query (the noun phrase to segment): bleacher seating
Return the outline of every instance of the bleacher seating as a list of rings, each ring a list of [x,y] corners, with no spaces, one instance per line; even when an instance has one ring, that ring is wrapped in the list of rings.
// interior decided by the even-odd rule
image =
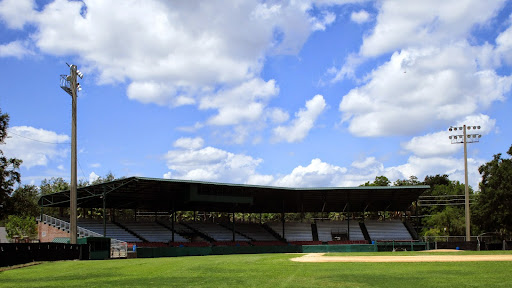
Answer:
[[[310,223],[286,222],[285,225],[285,233],[284,237],[288,242],[297,241],[313,241],[312,231]],[[283,237],[282,230],[282,222],[272,222],[267,225],[282,237]]]
[[[218,224],[212,223],[190,222],[186,224],[191,227],[208,236],[218,242],[228,241],[228,242],[233,240],[233,234],[232,230],[226,228]],[[235,232],[235,241],[245,241],[249,242],[249,239]]]
[[[333,233],[337,234],[341,234],[348,233],[347,221],[320,221],[316,223],[317,227],[319,241],[326,242],[333,241],[336,240],[331,237]],[[365,240],[365,239],[358,222],[356,221],[350,221],[350,231],[349,240],[359,241],[360,240]]]
[[[121,224],[130,230],[141,236],[145,239],[150,242],[168,242],[172,240],[172,231],[169,229],[155,222],[122,222]],[[188,242],[190,241],[179,234],[175,232],[174,235],[174,242]]]
[[[403,240],[413,240],[411,236],[406,228],[403,223],[399,220],[390,220],[382,221],[372,220],[368,220],[364,222],[367,230],[372,241],[380,241]]]
[[[255,223],[236,223],[235,226],[235,231],[239,232],[255,241],[278,241],[275,237],[259,224]]]
[[[114,223],[110,222],[106,222],[106,231],[107,235],[105,236],[115,239],[127,242],[142,242],[143,240],[125,230]],[[92,231],[103,235],[103,222],[95,220],[87,219],[79,219],[77,223],[78,226]]]

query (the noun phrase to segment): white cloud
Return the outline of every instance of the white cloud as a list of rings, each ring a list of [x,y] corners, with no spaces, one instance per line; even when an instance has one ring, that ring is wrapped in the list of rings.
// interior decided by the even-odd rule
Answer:
[[[365,37],[359,53],[365,56],[376,56],[399,49],[443,44],[464,39],[469,36],[471,30],[475,25],[484,24],[496,15],[498,9],[503,6],[504,0],[491,1],[469,0],[438,0],[417,2],[411,1],[390,0],[380,2],[379,11],[376,21],[376,25],[371,34]]]
[[[409,141],[402,145],[405,149],[411,152],[415,155],[423,158],[428,157],[439,157],[451,155],[462,148],[461,145],[455,145],[449,140],[449,136],[458,134],[458,132],[445,130],[440,132],[432,133],[422,136],[414,137]],[[456,127],[461,127],[464,125],[479,126],[482,128],[478,130],[473,130],[471,129],[467,130],[467,134],[476,134],[485,135],[491,132],[495,126],[495,120],[486,115],[480,114],[481,115],[468,116],[463,121],[459,121],[453,125]],[[462,136],[462,131],[460,133]]]
[[[208,120],[208,123],[212,125],[231,125],[249,121],[251,122],[261,118],[265,107],[268,100],[279,93],[279,89],[276,85],[275,80],[270,80],[266,82],[261,79],[254,79],[232,88],[222,90],[213,95],[205,97],[200,101],[199,109],[216,109],[220,112]]]
[[[255,174],[251,175],[248,175],[248,180],[247,178],[246,184],[256,185],[265,186],[269,186],[274,184],[274,176],[270,175],[264,175]]]
[[[334,83],[338,82],[347,78],[357,80],[355,72],[356,68],[362,63],[364,62],[364,58],[356,54],[349,54],[346,58],[344,63],[342,67],[338,69],[339,68],[333,67],[329,68],[327,72],[328,75],[334,75],[330,82]]]
[[[262,80],[260,75],[266,56],[278,54],[297,54],[311,33],[316,30],[323,30],[335,21],[335,15],[325,8],[330,4],[325,2],[318,12],[311,1],[285,1],[281,3],[269,3],[253,0],[234,2],[227,0],[213,2],[148,0],[144,1],[104,1],[96,0],[78,1],[56,0],[36,9],[35,1],[19,0],[6,0],[0,3],[0,17],[10,28],[21,29],[28,23],[36,27],[28,39],[40,52],[60,56],[78,56],[80,67],[91,75],[98,74],[97,81],[101,83],[128,82],[127,94],[129,98],[142,102],[174,107],[184,105],[199,105],[201,109],[215,109],[219,112],[207,122],[212,125],[236,125],[261,118],[270,98],[276,95],[279,91],[274,80]],[[3,47],[4,54],[20,57],[29,53],[16,43]],[[219,103],[236,95],[242,97],[232,104]],[[240,104],[246,110],[240,114]]]
[[[325,100],[322,95],[316,95],[310,100],[306,101],[306,107],[295,114],[295,118],[289,126],[279,126],[274,128],[273,132],[275,141],[297,142],[303,140],[307,136],[309,132],[313,127],[316,120],[324,110],[326,106]]]
[[[3,19],[7,26],[12,29],[22,29],[26,22],[32,21],[35,14],[34,10],[35,6],[35,0],[3,0],[0,4],[0,19]]]
[[[19,41],[14,41],[4,45],[0,45],[0,57],[14,57],[20,59],[28,55],[32,55],[35,53],[25,46],[25,44]]]
[[[272,123],[276,123],[277,124],[282,123],[288,120],[289,118],[289,113],[279,108],[273,108],[267,110],[267,114]]]
[[[508,26],[510,27],[498,35],[496,39],[496,51],[499,56],[499,57],[504,59],[506,63],[511,64],[512,64],[512,26]],[[512,21],[512,15],[510,16],[509,17],[509,23],[511,19]]]
[[[99,163],[92,163],[94,164],[90,164],[89,167],[93,168],[97,168],[101,167],[101,164]]]
[[[59,145],[70,141],[70,137],[66,135],[58,134],[52,131],[25,126],[16,126],[8,129],[8,134],[10,138],[6,138],[5,145],[2,149],[7,157],[14,157],[23,160],[22,166],[28,169],[35,166],[47,166],[51,160],[58,160],[66,157],[68,151],[68,147],[64,145]]]
[[[361,10],[357,12],[352,12],[350,17],[351,21],[361,24],[369,21],[370,19],[370,15],[367,11],[363,10]]]
[[[418,177],[418,179],[422,179],[427,175],[447,174],[451,180],[457,180],[464,184],[464,162],[463,158],[443,157],[431,157],[423,158],[415,156],[411,156],[406,164],[388,168],[388,170],[398,172],[404,176],[400,179],[406,179],[413,175]],[[481,176],[478,172],[478,167],[486,162],[485,160],[468,157],[468,184],[473,187],[474,190],[478,190],[478,184],[481,180]]]
[[[323,19],[318,19],[314,18],[312,22],[313,22],[313,30],[319,30],[324,31],[328,25],[332,24],[336,19],[336,15],[334,13],[328,12],[326,12],[322,15],[324,16]]]
[[[182,149],[170,150],[165,156],[168,168],[172,170],[164,175],[164,177],[171,178],[196,180],[213,181],[237,183],[246,183],[251,175],[256,175],[256,167],[263,161],[260,159],[254,159],[253,157],[241,154],[236,154],[209,146],[201,149]],[[253,182],[257,178],[252,178]]]
[[[323,162],[319,159],[313,159],[309,165],[305,167],[301,166],[294,168],[292,172],[289,174],[276,180],[274,185],[284,187],[327,187],[331,186],[333,187],[338,186],[342,183],[343,175],[348,170],[345,168],[336,166]]]
[[[478,49],[470,46],[465,42],[459,42],[446,47],[432,47],[420,49],[409,49],[394,53],[389,61],[371,72],[369,80],[365,85],[352,89],[340,102],[339,108],[343,115],[343,122],[349,122],[349,131],[353,134],[361,136],[406,135],[422,131],[430,126],[441,124],[446,125],[468,115],[474,114],[486,109],[495,101],[501,101],[505,99],[504,95],[509,92],[512,84],[512,76],[498,76],[494,70],[481,70],[475,60],[479,53]]]
[[[91,183],[97,180],[98,178],[99,180],[99,177],[101,176],[97,175],[94,171],[90,173],[89,176],[88,182]]]
[[[193,138],[188,138],[182,137],[175,141],[174,146],[174,147],[183,149],[196,150],[202,148],[204,144],[204,140],[203,139],[199,137]]]

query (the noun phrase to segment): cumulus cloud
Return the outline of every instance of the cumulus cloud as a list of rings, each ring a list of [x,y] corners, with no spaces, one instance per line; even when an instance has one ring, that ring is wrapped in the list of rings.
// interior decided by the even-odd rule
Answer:
[[[351,21],[361,24],[369,21],[370,19],[370,15],[367,11],[363,10],[361,10],[357,12],[352,12],[350,17]]]
[[[275,80],[271,80],[266,82],[260,79],[253,79],[238,86],[228,89],[223,89],[215,94],[203,98],[200,103],[199,109],[216,109],[220,112],[208,120],[208,123],[212,125],[231,125],[246,122],[251,122],[261,118],[265,107],[269,99],[278,94],[279,89],[276,85]]]
[[[20,59],[28,55],[34,55],[34,52],[27,48],[25,44],[20,41],[14,41],[4,45],[0,45],[0,57],[14,57]]]
[[[22,29],[27,22],[34,20],[35,13],[34,9],[36,5],[34,0],[5,0],[0,3],[0,18],[3,19],[7,26],[12,29]]]
[[[97,175],[94,171],[90,173],[89,176],[88,182],[91,183],[92,183],[98,179],[99,179],[99,177],[101,176]]]
[[[500,33],[496,39],[496,49],[495,49],[500,59],[497,60],[499,60],[503,59],[507,64],[512,64],[512,25],[507,29],[501,33]],[[509,21],[512,20],[512,16],[511,14]],[[496,62],[497,59],[493,59],[494,61],[492,62]]]
[[[2,149],[7,157],[13,157],[23,160],[22,166],[28,169],[35,166],[47,166],[50,161],[57,161],[65,158],[68,152],[68,148],[66,146],[58,144],[65,144],[70,141],[70,137],[66,135],[58,134],[52,131],[26,126],[16,126],[8,129],[9,138],[6,139],[5,144]]]
[[[272,123],[276,123],[279,124],[284,122],[288,120],[289,118],[289,113],[279,108],[273,108],[267,110],[267,115],[269,119],[270,119]]]
[[[264,160],[247,155],[234,153],[210,146],[205,147],[197,145],[194,149],[187,149],[182,143],[197,138],[190,138],[186,140],[177,140],[174,145],[176,149],[168,151],[164,157],[170,170],[162,176],[167,179],[182,179],[249,184],[285,187],[352,187],[361,185],[368,181],[373,181],[376,176],[384,175],[392,182],[401,179],[407,179],[411,176],[416,176],[421,179],[428,175],[448,174],[453,180],[464,181],[464,163],[462,158],[442,156],[429,156],[421,157],[414,155],[409,157],[405,164],[386,167],[382,161],[372,156],[354,161],[349,167],[343,167],[323,161],[317,158],[313,159],[306,165],[299,165],[286,174],[271,175],[259,174],[258,169]],[[480,178],[477,168],[486,161],[480,159],[468,157],[470,185],[477,189]]]
[[[184,147],[183,143],[188,141],[191,142],[199,142],[203,143],[201,138],[193,139],[180,139],[176,141],[174,145],[177,149],[168,151],[164,158],[165,158],[168,168],[172,170],[165,174],[164,177],[169,178],[212,181],[217,181],[237,183],[247,183],[252,175],[256,175],[256,167],[264,160],[255,158],[242,154],[237,154],[209,146],[202,148],[198,145],[188,148]],[[259,178],[268,181],[268,179],[260,175]],[[255,182],[258,178],[253,177],[251,181]]]
[[[313,18],[313,30],[322,30],[322,31],[326,29],[326,27],[334,22],[336,18],[336,16],[335,14],[330,12],[326,12],[323,16],[324,16],[323,19],[319,19]]]
[[[0,17],[11,29],[23,29],[28,23],[36,28],[26,40],[43,53],[61,56],[77,55],[82,69],[96,75],[99,83],[128,82],[127,96],[131,99],[145,103],[153,103],[164,106],[198,105],[202,109],[217,109],[218,113],[206,122],[211,125],[232,125],[259,120],[263,116],[268,104],[268,99],[280,93],[274,79],[261,79],[260,73],[267,55],[297,54],[311,33],[317,30],[323,30],[335,21],[335,15],[326,8],[333,3],[325,3],[315,8],[312,1],[288,1],[273,3],[250,0],[237,3],[227,0],[213,2],[207,1],[163,1],[159,0],[137,1],[106,1],[92,0],[78,1],[56,0],[38,8],[34,0],[5,0],[0,3]],[[0,55],[20,57],[29,53],[18,41],[0,47]],[[229,98],[236,101],[226,102]]]
[[[475,58],[478,54],[477,49],[471,49],[466,42],[460,42],[455,45],[443,47],[431,47],[420,49],[409,49],[394,53],[389,61],[371,72],[368,82],[362,86],[352,89],[340,102],[339,109],[342,113],[344,122],[349,122],[348,130],[352,133],[359,136],[407,135],[422,131],[429,126],[440,124],[444,125],[486,109],[495,101],[503,101],[510,90],[512,83],[512,76],[500,76],[493,70],[480,70]]]
[[[313,159],[307,167],[299,166],[293,169],[293,171],[289,174],[275,181],[276,186],[289,187],[318,187],[339,186],[342,181],[342,175],[348,171],[344,168],[336,166],[323,162],[319,159]]]
[[[466,39],[474,26],[484,24],[491,19],[504,4],[505,0],[488,2],[477,0],[453,0],[449,1],[443,0],[426,1],[420,3],[413,1],[390,0],[380,2],[379,13],[376,20],[376,25],[371,34],[364,38],[360,51],[361,55],[368,56],[376,56],[404,48],[408,48],[449,43],[455,39]]]
[[[326,106],[325,100],[322,95],[316,95],[311,99],[306,102],[306,107],[295,114],[295,118],[290,125],[286,126],[279,126],[274,128],[273,132],[275,141],[297,142],[303,140],[307,136],[309,132],[313,127],[316,120],[324,110]]]
[[[182,137],[175,141],[174,146],[174,147],[184,149],[195,150],[200,148],[204,146],[204,141],[201,137],[191,138]]]
[[[415,155],[422,158],[437,157],[452,155],[463,147],[459,145],[452,145],[449,136],[458,135],[456,131],[443,131],[432,133],[422,136],[413,137],[410,141],[402,144],[403,148],[411,152]],[[495,119],[491,119],[488,115],[479,114],[479,115],[468,116],[463,121],[459,121],[453,125],[456,127],[462,127],[463,125],[480,126],[481,128],[477,130],[468,129],[466,134],[476,134],[485,135],[491,132],[495,126]],[[462,135],[462,131],[459,130],[461,135]]]

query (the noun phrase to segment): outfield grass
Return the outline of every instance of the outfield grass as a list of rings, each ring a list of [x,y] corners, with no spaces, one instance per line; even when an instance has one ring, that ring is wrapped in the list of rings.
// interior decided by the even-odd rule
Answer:
[[[0,287],[103,287],[108,286],[131,287],[394,287],[512,287],[512,262],[463,262],[441,263],[299,263],[288,260],[301,255],[281,254],[260,254],[258,255],[234,255],[122,260],[90,261],[72,261],[50,262],[24,268],[0,272]],[[371,255],[376,253],[350,253],[345,255],[354,256],[358,254]],[[377,255],[396,254],[398,253],[377,253]]]

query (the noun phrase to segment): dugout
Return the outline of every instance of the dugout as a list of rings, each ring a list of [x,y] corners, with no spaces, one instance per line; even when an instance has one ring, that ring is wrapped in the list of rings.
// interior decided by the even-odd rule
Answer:
[[[233,213],[232,226],[236,225],[234,219],[234,213],[280,213],[282,221],[282,234],[286,235],[284,220],[284,213],[331,212],[340,212],[348,214],[354,212],[407,211],[423,192],[431,187],[422,185],[414,186],[377,186],[343,187],[293,188],[255,185],[249,185],[168,179],[160,179],[140,177],[130,177],[109,182],[83,187],[77,189],[77,208],[103,208],[103,222],[106,223],[106,209],[127,209],[164,212],[171,216],[172,223],[175,223],[175,211],[199,211]],[[45,208],[54,207],[69,207],[70,195],[69,190],[42,196],[38,201],[43,214]]]
[[[77,244],[85,244],[89,251],[87,259],[92,260],[101,260],[110,259],[111,239],[107,237],[86,237],[77,239]]]

